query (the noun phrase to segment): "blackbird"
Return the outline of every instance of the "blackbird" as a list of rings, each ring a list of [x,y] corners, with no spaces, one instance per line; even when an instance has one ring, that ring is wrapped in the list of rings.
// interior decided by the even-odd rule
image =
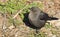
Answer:
[[[30,24],[36,27],[36,32],[38,32],[38,30],[42,28],[45,24],[47,20],[49,20],[54,19],[52,20],[57,19],[59,19],[54,17],[49,17],[48,14],[43,12],[40,8],[36,7],[31,7],[33,8],[29,8],[30,10],[28,17]]]

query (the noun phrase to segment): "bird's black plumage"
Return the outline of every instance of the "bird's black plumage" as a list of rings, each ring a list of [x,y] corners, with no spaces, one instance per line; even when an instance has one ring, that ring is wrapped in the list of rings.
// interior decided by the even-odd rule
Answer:
[[[29,24],[27,25],[35,29],[41,29],[45,24],[47,20],[52,20],[59,19],[54,17],[49,17],[47,13],[45,13],[42,11],[37,7],[32,7],[31,9],[30,7],[30,12],[24,15],[25,17],[23,21],[26,23],[24,24]]]

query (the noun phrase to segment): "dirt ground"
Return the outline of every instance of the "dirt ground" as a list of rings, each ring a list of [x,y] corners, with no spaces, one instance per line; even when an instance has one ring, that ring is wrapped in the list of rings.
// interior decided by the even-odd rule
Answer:
[[[51,23],[50,24],[48,28],[47,29],[44,25],[43,29],[42,27],[40,31],[40,36],[38,37],[60,37],[60,0],[30,0],[28,1],[34,2],[35,1],[39,1],[43,3],[44,5],[43,11],[49,14],[49,16],[51,16],[59,18],[59,20],[55,20],[49,21],[47,21]],[[33,29],[27,26],[23,23],[20,24],[15,27],[13,24],[8,22],[9,21],[8,18],[4,17],[4,15],[2,15],[1,11],[0,14],[0,37],[35,37],[35,29]],[[20,20],[21,21],[22,21],[20,17],[19,19],[19,15],[16,19]],[[47,24],[47,26],[48,26],[48,25]]]

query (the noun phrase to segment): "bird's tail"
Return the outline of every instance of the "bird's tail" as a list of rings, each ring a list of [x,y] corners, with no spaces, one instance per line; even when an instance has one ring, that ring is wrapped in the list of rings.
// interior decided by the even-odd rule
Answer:
[[[58,18],[54,17],[49,17],[48,20],[58,20]]]

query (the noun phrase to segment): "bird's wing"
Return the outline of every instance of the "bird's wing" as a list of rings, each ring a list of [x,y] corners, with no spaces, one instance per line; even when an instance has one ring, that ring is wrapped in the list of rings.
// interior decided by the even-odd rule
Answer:
[[[49,14],[44,13],[40,13],[39,18],[41,20],[47,20],[49,16],[47,15]]]

